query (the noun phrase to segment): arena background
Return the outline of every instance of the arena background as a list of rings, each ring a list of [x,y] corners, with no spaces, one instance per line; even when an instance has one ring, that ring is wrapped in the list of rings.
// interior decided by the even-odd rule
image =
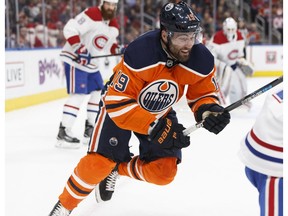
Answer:
[[[59,57],[60,50],[65,42],[62,31],[64,26],[67,21],[91,5],[98,5],[100,1],[92,0],[83,1],[79,0],[17,0],[13,1],[5,0],[5,112],[61,98],[66,97],[65,82],[63,67]],[[201,24],[203,28],[204,40],[209,40],[214,32],[222,28],[222,23],[225,18],[231,16],[238,22],[239,28],[247,39],[247,47],[246,51],[247,59],[254,65],[255,71],[254,76],[279,76],[283,74],[283,0],[277,0],[196,0],[185,1],[192,6],[197,14],[202,19]],[[163,4],[178,1],[150,0],[119,0],[117,12],[117,18],[120,24],[119,44],[128,44],[143,33],[152,29],[159,28],[159,11]],[[117,57],[101,58],[99,67],[105,80],[109,79],[113,68],[121,58]]]

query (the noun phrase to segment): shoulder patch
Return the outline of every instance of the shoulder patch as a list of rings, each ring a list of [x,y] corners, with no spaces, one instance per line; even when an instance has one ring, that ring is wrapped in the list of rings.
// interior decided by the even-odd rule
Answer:
[[[102,19],[102,15],[100,9],[97,7],[91,7],[85,10],[85,14],[93,20],[96,21],[101,21]]]
[[[165,53],[162,48],[160,42],[160,35],[159,31],[152,31],[146,33],[139,37],[129,44],[127,48],[125,49],[124,58],[124,62],[134,69],[141,69],[155,64],[161,61],[165,62]]]

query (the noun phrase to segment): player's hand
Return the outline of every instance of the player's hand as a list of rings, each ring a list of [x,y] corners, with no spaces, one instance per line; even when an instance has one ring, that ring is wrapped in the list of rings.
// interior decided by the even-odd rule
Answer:
[[[248,65],[249,63],[246,59],[242,57],[243,58],[239,58],[237,61],[237,64],[240,65]]]
[[[159,144],[162,148],[166,148],[167,149],[175,147],[180,149],[186,147],[190,146],[190,137],[188,136],[184,136],[183,131],[186,128],[182,126],[184,125],[171,121],[173,120],[167,118],[161,119],[160,119],[157,124],[154,128],[149,136],[149,140],[150,138],[153,144]]]
[[[209,131],[214,133],[217,134],[223,130],[226,126],[226,125],[230,123],[230,114],[228,111],[224,111],[223,107],[215,103],[211,104],[204,104],[199,107],[195,114],[195,118],[197,122],[202,122],[200,121],[204,120],[203,125],[203,127]]]
[[[125,50],[126,49],[128,45],[120,45],[116,43],[114,43],[111,48],[110,50],[111,54],[122,54],[120,55],[124,54]]]
[[[124,54],[125,50],[127,46],[128,45],[118,45],[116,49],[116,54]]]
[[[78,44],[74,49],[74,51],[77,56],[76,60],[79,64],[84,65],[86,65],[90,63],[91,59],[91,55],[85,46],[86,45],[81,44]]]

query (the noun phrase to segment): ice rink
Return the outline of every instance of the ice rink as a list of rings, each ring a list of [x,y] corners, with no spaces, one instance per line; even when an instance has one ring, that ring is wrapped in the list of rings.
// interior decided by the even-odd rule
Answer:
[[[255,216],[259,216],[258,199],[258,193],[245,176],[243,164],[239,160],[237,156],[240,141],[247,134],[261,108],[267,92],[252,101],[253,106],[249,113],[242,112],[238,109],[231,112],[232,117],[231,122],[221,134],[215,135],[201,128],[191,134],[191,145],[183,151],[183,161],[178,167],[178,173],[174,181],[166,186],[158,186],[122,177],[118,180],[113,198],[110,202],[97,204],[94,197],[94,191],[72,212],[71,216]],[[5,114],[5,201],[6,216],[47,216],[55,203],[74,167],[82,156],[86,154],[87,145],[75,150],[67,150],[55,148],[56,137],[65,99],[51,102],[11,112]],[[195,124],[194,119],[183,100],[175,108],[178,114],[179,121],[187,127]],[[275,79],[275,77],[268,77],[264,78],[248,78],[248,92],[250,93],[267,83]],[[73,130],[74,134],[82,138],[84,128],[85,114],[84,106]],[[137,140],[132,136],[131,143],[133,152],[137,154],[138,148]]]

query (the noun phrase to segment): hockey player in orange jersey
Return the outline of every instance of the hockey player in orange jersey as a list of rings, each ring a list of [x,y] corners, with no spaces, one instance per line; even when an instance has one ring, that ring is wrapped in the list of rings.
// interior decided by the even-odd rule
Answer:
[[[200,30],[200,20],[186,3],[182,2],[176,3],[167,3],[162,7],[160,17],[161,29],[148,32],[131,42],[126,49],[123,58],[114,69],[114,73],[102,94],[99,111],[92,136],[90,140],[88,153],[79,162],[75,168],[57,202],[49,215],[52,216],[69,215],[73,209],[95,189],[97,202],[110,200],[113,193],[116,180],[118,174],[158,185],[165,185],[172,182],[177,172],[177,166],[181,161],[181,149],[190,145],[190,137],[183,134],[184,126],[179,123],[175,112],[172,107],[183,95],[185,86],[187,90],[185,96],[197,122],[204,120],[204,128],[216,134],[223,130],[230,121],[230,114],[220,106],[217,96],[218,87],[215,81],[215,69],[213,56],[203,44],[197,42],[196,37]],[[132,132],[138,138],[140,147],[139,155],[132,157],[129,151],[129,142]]]

